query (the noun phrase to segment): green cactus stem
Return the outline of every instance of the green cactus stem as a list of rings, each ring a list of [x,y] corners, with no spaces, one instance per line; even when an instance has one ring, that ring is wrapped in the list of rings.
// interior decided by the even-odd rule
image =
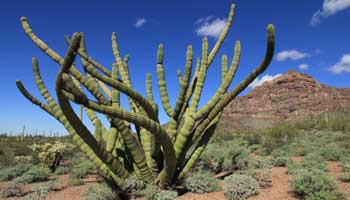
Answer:
[[[122,55],[117,42],[116,34],[112,32],[112,51],[114,58],[113,64],[110,70],[103,66],[87,54],[84,36],[81,32],[74,33],[72,38],[65,37],[69,47],[65,56],[61,56],[35,35],[25,17],[21,17],[22,26],[26,34],[38,48],[59,65],[60,69],[56,77],[55,92],[57,98],[53,98],[46,87],[40,74],[37,58],[32,58],[32,65],[35,82],[45,102],[39,100],[29,93],[20,81],[16,81],[16,85],[22,94],[31,102],[59,121],[67,130],[71,137],[73,142],[96,166],[100,174],[119,191],[125,179],[131,176],[135,176],[148,184],[155,184],[163,188],[174,187],[187,173],[193,167],[214,134],[224,108],[255,79],[266,70],[272,59],[274,51],[275,30],[272,24],[267,26],[267,45],[264,60],[250,74],[231,90],[229,89],[238,67],[241,53],[241,46],[239,40],[235,44],[232,60],[230,65],[226,54],[221,57],[221,76],[219,86],[214,94],[203,106],[199,107],[208,71],[228,33],[232,23],[235,5],[232,5],[224,28],[214,45],[210,47],[207,38],[203,38],[201,56],[193,59],[193,50],[191,45],[187,45],[184,70],[176,72],[180,88],[172,108],[166,85],[163,44],[159,44],[154,61],[157,72],[157,82],[161,103],[169,119],[166,127],[160,123],[158,112],[159,105],[154,100],[151,73],[146,74],[145,97],[137,91],[132,83],[133,68],[129,67],[129,55]],[[83,111],[94,127],[91,131],[82,118]],[[121,101],[122,95],[128,99],[129,107],[125,108]],[[78,67],[74,64],[79,57],[82,68]],[[79,113],[77,105],[81,108]]]

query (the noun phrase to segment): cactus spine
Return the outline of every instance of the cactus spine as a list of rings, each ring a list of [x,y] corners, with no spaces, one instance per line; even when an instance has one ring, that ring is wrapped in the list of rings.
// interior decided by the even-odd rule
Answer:
[[[111,180],[118,186],[126,178],[134,174],[147,183],[166,187],[177,183],[196,162],[214,133],[224,107],[231,101],[259,75],[265,71],[271,61],[274,50],[274,28],[271,24],[267,26],[267,47],[265,56],[261,64],[254,69],[251,73],[232,90],[228,91],[238,66],[241,50],[240,41],[236,42],[232,61],[229,65],[227,55],[222,56],[222,64],[221,83],[216,92],[203,107],[198,108],[199,103],[208,70],[229,31],[234,15],[234,5],[232,5],[226,25],[223,31],[212,49],[209,48],[208,39],[203,37],[202,46],[202,56],[193,61],[193,50],[191,45],[187,46],[185,68],[183,73],[177,72],[180,89],[174,106],[172,107],[168,94],[165,77],[164,54],[164,44],[159,44],[156,61],[158,86],[162,105],[170,119],[166,130],[160,123],[158,117],[158,105],[154,102],[151,73],[146,74],[146,98],[132,88],[132,84],[128,62],[130,56],[126,55],[123,59],[119,50],[116,34],[112,33],[112,50],[115,60],[111,71],[106,68],[87,55],[83,33],[74,33],[72,39],[65,37],[70,47],[63,58],[34,34],[25,17],[21,18],[23,28],[28,37],[48,56],[60,65],[60,70],[57,75],[55,91],[57,96],[57,103],[53,98],[44,84],[39,71],[39,66],[35,57],[32,61],[33,71],[36,84],[46,102],[42,102],[30,94],[24,87],[20,81],[16,82],[18,88],[26,98],[62,123],[72,137],[73,141],[88,157],[96,165],[100,172],[106,179]],[[82,115],[78,116],[71,104],[72,102],[82,106],[95,128],[94,134],[82,123]],[[128,99],[130,110],[120,107],[120,95],[125,95]],[[79,55],[85,73],[80,72],[73,62]],[[97,113],[105,115],[108,121],[108,128],[99,118]],[[87,91],[93,96],[94,100],[89,98],[83,91]],[[192,69],[194,63],[195,69],[192,75]]]

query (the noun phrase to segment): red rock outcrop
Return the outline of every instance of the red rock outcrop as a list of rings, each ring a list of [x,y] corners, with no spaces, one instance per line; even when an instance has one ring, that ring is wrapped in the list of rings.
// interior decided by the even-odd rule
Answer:
[[[234,129],[241,130],[254,129],[268,127],[278,122],[289,120],[301,119],[310,116],[318,115],[325,112],[330,112],[346,108],[350,108],[350,88],[336,88],[327,86],[317,82],[310,76],[290,69],[286,74],[274,79],[252,89],[247,95],[239,97],[233,101],[225,108],[218,128],[225,131]]]

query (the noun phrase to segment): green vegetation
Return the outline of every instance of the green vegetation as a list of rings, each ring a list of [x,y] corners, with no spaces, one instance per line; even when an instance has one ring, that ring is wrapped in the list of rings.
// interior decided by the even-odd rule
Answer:
[[[119,199],[116,193],[111,190],[106,184],[99,184],[96,186],[94,186],[89,189],[83,196],[84,200],[119,200]]]
[[[72,176],[74,176],[78,178],[82,178],[88,175],[95,173],[95,167],[92,162],[88,161],[90,160],[86,160],[84,161],[83,161],[79,164],[74,166],[71,172]]]
[[[32,192],[29,194],[23,197],[22,200],[36,200],[45,199],[45,198],[49,192],[53,191],[57,186],[59,184],[55,181],[48,181],[48,182],[37,184],[32,187]]]
[[[253,195],[255,195],[259,193],[259,184],[255,179],[250,176],[246,175],[240,175],[234,174],[229,176],[224,179],[224,194],[227,199],[232,200],[242,200],[247,198]]]
[[[74,148],[73,144],[67,143],[62,143],[58,141],[54,142],[56,143],[45,143],[41,145],[36,143],[29,146],[29,147],[32,151],[32,159],[37,160],[38,160],[43,164],[50,168],[51,172],[55,172],[60,163],[65,156],[70,154]]]
[[[196,193],[205,193],[217,191],[220,189],[219,183],[217,179],[210,173],[206,171],[198,171],[190,175],[185,179],[184,184],[185,188],[190,191]]]
[[[129,56],[122,57],[120,52],[115,33],[112,34],[112,48],[115,59],[111,71],[104,67],[92,58],[87,55],[85,45],[83,33],[74,33],[72,38],[66,37],[69,47],[66,54],[63,58],[36,36],[25,17],[21,17],[22,27],[29,38],[48,56],[60,65],[55,84],[55,91],[57,98],[53,97],[45,86],[39,70],[38,62],[36,58],[31,59],[35,81],[38,88],[45,101],[41,101],[29,93],[20,81],[16,82],[18,88],[23,95],[30,101],[58,120],[67,130],[76,146],[90,159],[96,167],[98,172],[107,180],[114,182],[114,190],[121,191],[125,179],[134,176],[147,184],[155,184],[163,189],[177,185],[194,166],[213,135],[224,108],[258,76],[266,70],[272,59],[274,51],[274,25],[267,25],[267,46],[265,56],[260,64],[244,79],[234,89],[228,90],[236,72],[241,53],[240,40],[234,44],[234,55],[230,64],[226,55],[222,55],[222,69],[220,85],[214,95],[200,109],[198,106],[208,71],[229,31],[233,18],[235,5],[232,5],[226,25],[212,48],[208,47],[208,39],[203,37],[201,57],[194,60],[192,45],[187,46],[185,68],[183,74],[178,73],[180,87],[175,106],[171,107],[166,85],[164,63],[164,49],[163,44],[158,45],[157,60],[157,74],[159,91],[162,105],[170,119],[165,128],[161,125],[158,116],[158,106],[153,99],[151,73],[146,74],[146,98],[133,89],[128,63]],[[75,112],[70,102],[78,104],[86,113],[94,127],[95,131],[90,131]],[[174,196],[172,192],[161,191],[156,199],[169,199]],[[121,93],[127,97],[130,109],[121,107],[120,100]],[[108,120],[108,126],[102,123],[100,119],[101,114]],[[81,63],[85,72],[80,72],[77,63]],[[82,62],[74,62],[78,55]],[[229,167],[230,163],[225,162],[224,167]],[[261,165],[260,160],[252,165]]]
[[[49,170],[45,167],[36,165],[37,166],[34,166],[30,169],[24,173],[21,176],[14,179],[12,180],[15,182],[24,184],[36,182],[47,181],[50,175],[50,174]]]
[[[293,177],[291,184],[292,189],[299,195],[303,197],[308,200],[339,200],[346,199],[342,193],[338,189],[336,181],[334,178],[323,171],[316,169],[299,169]]]
[[[30,169],[33,166],[30,164],[21,164],[19,165],[18,165],[0,170],[0,181],[8,181],[20,176]]]
[[[5,187],[1,189],[0,193],[0,197],[8,197],[19,196],[23,195],[24,191],[23,190],[23,185],[19,183],[15,182],[12,182],[8,183]]]

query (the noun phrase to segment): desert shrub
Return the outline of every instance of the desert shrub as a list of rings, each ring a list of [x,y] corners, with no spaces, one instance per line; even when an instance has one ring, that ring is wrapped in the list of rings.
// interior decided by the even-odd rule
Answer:
[[[30,156],[15,156],[14,159],[16,164],[29,164],[33,162],[32,157]]]
[[[342,200],[342,195],[337,187],[336,181],[333,177],[322,171],[317,169],[301,169],[296,172],[296,174],[292,176],[291,186],[295,193],[309,200]]]
[[[344,172],[340,174],[338,178],[340,179],[338,180],[341,180],[343,182],[350,182],[350,174],[348,173],[344,173]]]
[[[248,163],[247,168],[250,169],[260,169],[271,168],[272,166],[272,162],[268,159],[265,157],[257,157],[253,158],[250,158],[248,161]]]
[[[90,160],[86,160],[73,167],[72,172],[71,170],[72,175],[78,177],[78,178],[82,178],[86,176],[94,173],[95,171],[95,167],[92,162],[88,161]]]
[[[273,166],[278,167],[285,167],[287,164],[291,159],[290,157],[273,157],[271,161],[272,161],[273,165]]]
[[[272,151],[270,155],[272,156],[270,157],[290,157],[290,153],[287,148],[281,147],[283,148],[279,148]]]
[[[142,195],[145,199],[150,200],[156,199],[155,198],[155,196],[161,189],[155,185],[147,185],[145,189],[142,191]]]
[[[36,200],[45,199],[48,193],[52,191],[57,187],[58,183],[57,181],[48,181],[48,182],[37,184],[32,187],[32,190],[33,192],[26,196],[21,199],[23,200]]]
[[[287,171],[288,169],[287,173],[290,174],[295,174],[297,170],[301,169],[302,167],[301,168],[301,163],[297,161],[290,160],[286,163]]]
[[[20,164],[18,165],[13,167],[7,168],[3,168],[5,169],[0,170],[0,181],[7,181],[12,180],[12,179],[22,175],[24,173],[30,169],[33,166],[29,164]]]
[[[350,164],[346,161],[347,162],[342,162],[342,172],[344,173],[348,173],[350,170]]]
[[[301,163],[301,167],[307,169],[318,169],[322,171],[328,171],[328,169],[327,164],[321,155],[317,153],[311,153],[307,155],[306,155]]]
[[[346,200],[346,194],[344,192],[338,191],[333,193],[331,192],[325,191],[327,192],[320,192],[316,194],[312,194],[308,196],[305,197],[305,200]]]
[[[63,175],[67,174],[71,172],[73,167],[69,165],[62,165],[58,167],[55,172],[55,175]]]
[[[174,200],[178,195],[179,194],[175,191],[167,190],[162,190],[158,187],[154,185],[149,185],[142,191],[142,195],[146,198],[144,199],[151,200]]]
[[[262,145],[260,144],[254,144],[249,146],[249,150],[252,152],[255,152],[262,149]]]
[[[329,161],[339,161],[343,156],[343,152],[341,148],[335,143],[331,143],[322,147],[321,150],[320,154],[321,154],[323,158]]]
[[[272,152],[273,150],[281,147],[286,144],[293,138],[297,135],[299,130],[297,128],[294,124],[286,122],[287,123],[281,123],[274,126],[273,127],[262,130],[263,140],[262,144],[264,148],[268,151],[268,153]]]
[[[86,200],[119,200],[118,195],[114,192],[105,184],[99,184],[95,186],[93,186],[83,194],[83,199]]]
[[[25,145],[21,144],[20,145],[16,145],[15,149],[14,147],[14,152],[15,156],[30,156],[31,154],[31,149]]]
[[[227,199],[232,200],[242,200],[254,195],[258,194],[259,190],[259,184],[253,177],[246,175],[242,175],[234,174],[229,176],[224,179],[224,194]]]
[[[159,193],[155,194],[154,199],[155,200],[174,200],[178,195],[179,194],[175,191],[167,190],[161,190]]]
[[[55,141],[55,143],[48,143],[48,142],[41,145],[37,144],[33,144],[28,147],[33,151],[32,156],[32,157],[40,162],[50,168],[51,172],[55,172],[56,169],[59,165],[64,156],[66,156],[72,152],[74,148],[73,144],[67,143],[63,143],[59,141]]]
[[[250,176],[252,177],[259,182],[259,186],[262,188],[265,188],[271,186],[272,178],[272,174],[270,170],[266,169],[254,169],[250,170],[246,170],[241,172],[241,174],[245,174]]]
[[[207,165],[208,170],[212,170],[214,172],[218,172],[222,170],[231,170],[239,166],[241,161],[243,162],[248,158],[250,151],[248,147],[248,142],[244,140],[240,139],[234,139],[236,140],[226,141],[218,140],[214,143],[209,144],[206,149],[201,156],[201,161]]]
[[[83,185],[84,183],[84,181],[79,178],[75,176],[69,176],[68,181],[68,185],[70,186],[74,186]]]
[[[13,157],[15,156],[13,151],[9,148],[7,146],[3,145],[2,147],[1,145],[0,154],[0,169],[2,169],[13,165],[14,163]]]
[[[35,165],[37,166],[33,166],[30,170],[26,171],[23,175],[14,179],[13,180],[13,181],[24,184],[36,182],[47,181],[50,175],[48,168],[41,166]]]
[[[288,145],[288,151],[290,152],[291,156],[304,156],[312,152],[313,150],[312,146],[309,144],[311,143],[308,139],[304,138],[298,138],[297,140],[293,142]]]
[[[146,188],[146,183],[135,176],[130,176],[123,182],[121,188],[122,186],[123,190],[131,194],[133,198],[134,197],[138,197],[142,195],[142,191]]]
[[[23,185],[19,183],[13,182],[9,182],[11,183],[8,183],[5,187],[1,189],[0,194],[0,196],[4,198],[7,197],[19,196],[23,195],[24,191],[23,193]]]
[[[199,171],[192,174],[186,178],[184,184],[186,189],[192,192],[199,193],[203,193],[217,191],[220,189],[219,183],[217,179],[210,173],[206,171]]]

